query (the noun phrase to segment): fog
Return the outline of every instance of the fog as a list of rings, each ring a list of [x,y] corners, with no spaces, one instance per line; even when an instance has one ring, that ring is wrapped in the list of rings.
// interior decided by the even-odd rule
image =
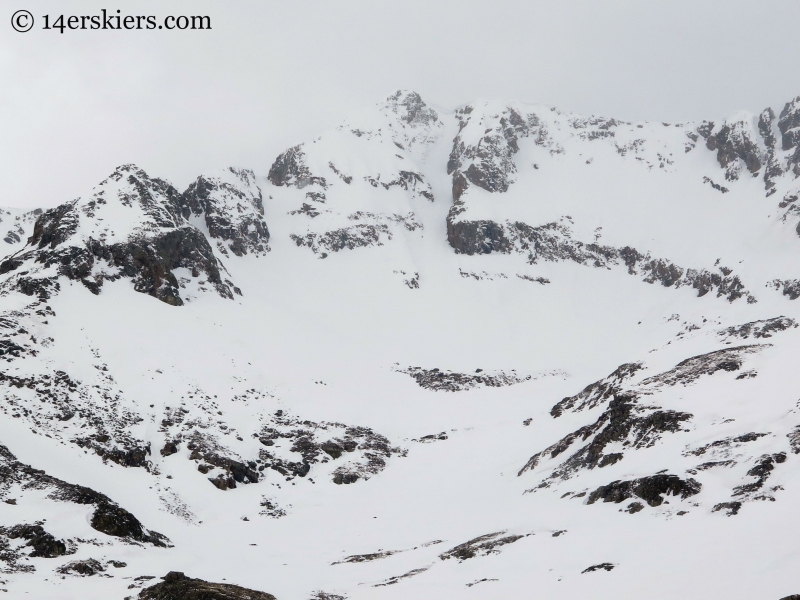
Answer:
[[[155,2],[96,3],[1,0],[0,21],[0,206],[50,207],[86,192],[119,164],[131,162],[182,187],[203,171],[231,165],[248,167],[263,175],[279,152],[334,126],[351,112],[372,105],[398,88],[415,89],[433,106],[449,110],[478,98],[506,98],[631,120],[681,121],[719,118],[740,109],[780,108],[800,91],[800,36],[796,35],[800,6],[797,2],[691,1],[461,1],[406,0],[392,3],[356,0],[319,1]],[[41,29],[43,15],[97,15],[104,8],[132,15],[209,15],[212,30],[57,31]],[[11,29],[11,14],[24,7],[37,19],[32,30],[22,34]]]

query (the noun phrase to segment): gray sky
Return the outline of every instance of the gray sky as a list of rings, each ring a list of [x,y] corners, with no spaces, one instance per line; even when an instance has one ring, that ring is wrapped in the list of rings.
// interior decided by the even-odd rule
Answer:
[[[556,105],[563,109],[633,120],[646,119],[672,121],[721,117],[740,109],[758,111],[769,105],[778,108],[800,92],[800,2],[785,0],[554,1],[322,0],[207,2],[60,2],[0,0],[0,206],[52,206],[85,193],[121,163],[133,162],[182,188],[203,171],[230,165],[249,167],[263,174],[280,151],[334,126],[352,111],[373,104],[398,88],[415,89],[433,106],[451,108],[478,98],[495,97]],[[212,31],[42,31],[42,15],[98,15],[102,8],[128,15],[210,15]],[[24,7],[38,20],[31,32],[17,33],[10,26],[11,14]]]

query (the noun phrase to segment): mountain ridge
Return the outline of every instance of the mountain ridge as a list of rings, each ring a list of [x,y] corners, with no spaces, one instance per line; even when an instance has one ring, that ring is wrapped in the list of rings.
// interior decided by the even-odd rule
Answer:
[[[15,593],[57,598],[119,596],[151,597],[174,584],[267,591],[279,598],[461,597],[476,585],[499,597],[515,597],[535,587],[550,597],[631,597],[655,585],[669,598],[721,592],[732,598],[791,594],[793,549],[792,534],[791,501],[799,491],[795,357],[800,346],[797,212],[800,96],[779,109],[690,124],[631,123],[513,102],[477,101],[451,112],[432,109],[414,92],[400,91],[332,131],[283,151],[262,174],[236,166],[200,175],[183,191],[131,164],[120,166],[87,195],[42,212],[0,212],[14,234],[0,263],[0,439],[4,474],[0,496],[0,580]],[[54,489],[84,489],[90,501],[71,500]],[[113,533],[116,518],[129,533]]]

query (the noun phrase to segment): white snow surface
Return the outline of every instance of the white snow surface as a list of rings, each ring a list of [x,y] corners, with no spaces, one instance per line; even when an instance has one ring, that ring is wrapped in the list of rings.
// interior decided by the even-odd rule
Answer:
[[[2,339],[26,349],[1,355],[0,441],[22,462],[62,480],[100,491],[172,542],[169,549],[113,537],[90,528],[91,506],[50,499],[42,489],[0,486],[1,527],[35,522],[76,550],[65,557],[20,559],[35,570],[12,570],[0,555],[0,586],[9,598],[99,599],[132,597],[170,571],[273,593],[279,600],[308,600],[321,592],[350,599],[585,598],[597,599],[780,598],[800,591],[797,576],[800,484],[800,378],[800,306],[771,282],[800,279],[800,239],[790,197],[799,185],[788,169],[767,196],[762,171],[730,180],[696,131],[701,124],[628,123],[571,114],[549,107],[481,100],[455,111],[419,106],[412,92],[398,92],[369,112],[299,147],[306,176],[275,186],[268,165],[256,166],[254,180],[229,171],[210,175],[229,186],[245,185],[251,200],[261,193],[270,251],[236,256],[211,248],[243,295],[202,294],[188,270],[175,268],[187,303],[175,307],[134,289],[128,278],[105,281],[99,294],[61,275],[60,290],[42,303],[7,285],[0,296]],[[457,219],[564,226],[572,240],[632,248],[688,269],[731,268],[755,301],[645,282],[621,265],[598,268],[568,260],[528,262],[525,253],[457,254],[447,241],[447,217],[454,199],[448,165],[456,135],[469,147],[498,132],[513,109],[530,127],[500,164],[511,165],[507,192],[492,192],[470,184]],[[689,414],[668,431],[652,424],[612,437],[601,453],[623,458],[558,474],[563,462],[603,433],[594,428],[615,395],[551,416],[553,406],[630,363],[642,363],[613,393],[636,395],[634,411]],[[168,201],[155,193],[147,207],[125,201],[124,184],[109,178],[79,203],[77,236],[114,242],[166,225],[209,231],[197,216],[185,221]],[[699,484],[693,495],[663,494],[654,506],[634,495],[619,502],[588,501],[598,487],[663,474]],[[188,446],[195,432],[229,459],[254,466],[259,480],[223,490],[209,482],[226,468],[205,464]],[[320,450],[305,474],[257,468],[280,460],[303,464],[294,442],[303,435],[314,443],[355,438],[357,447],[338,456]],[[74,441],[104,436],[112,446],[149,445],[148,467],[125,467]],[[723,366],[683,379],[656,378],[689,358],[730,349]],[[408,367],[478,378],[456,391],[420,387]],[[60,575],[55,569],[72,560],[125,561],[95,576]],[[24,230],[7,254],[21,251],[34,219],[3,210],[1,226]],[[447,550],[489,533],[506,543],[447,558]],[[525,470],[530,458],[578,431],[568,446]],[[71,378],[57,403],[45,395],[60,373]],[[757,116],[740,114],[727,119],[757,136]],[[367,435],[383,436],[387,450],[368,446]],[[219,210],[239,210],[235,193]],[[336,481],[337,473],[359,475],[352,483]],[[177,440],[177,452],[163,456],[160,449]],[[740,502],[737,515],[718,505]],[[704,177],[728,189],[721,194]]]

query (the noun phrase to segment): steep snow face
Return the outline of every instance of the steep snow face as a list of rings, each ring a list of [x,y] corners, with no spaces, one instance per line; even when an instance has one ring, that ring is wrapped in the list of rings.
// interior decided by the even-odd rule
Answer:
[[[417,93],[400,91],[390,97],[379,109],[349,120],[332,132],[288,150],[277,158],[269,172],[269,181],[280,189],[275,191],[275,207],[293,216],[292,241],[322,258],[339,251],[386,244],[394,238],[420,234],[424,227],[417,214],[419,203],[435,201],[432,189],[423,172],[429,147],[437,142],[444,128],[439,113],[426,106]]]
[[[545,598],[634,598],[658,589],[662,597],[780,598],[797,592],[793,569],[800,441],[795,363],[800,341],[800,274],[795,157],[798,99],[778,109],[697,124],[629,123],[519,103],[478,101],[452,112],[428,106],[414,92],[399,92],[335,130],[282,153],[267,173],[234,168],[203,174],[183,192],[131,165],[121,167],[89,195],[37,216],[19,216],[20,238],[0,264],[0,587],[21,598],[152,598],[190,590],[288,599],[523,597],[534,589]]]

